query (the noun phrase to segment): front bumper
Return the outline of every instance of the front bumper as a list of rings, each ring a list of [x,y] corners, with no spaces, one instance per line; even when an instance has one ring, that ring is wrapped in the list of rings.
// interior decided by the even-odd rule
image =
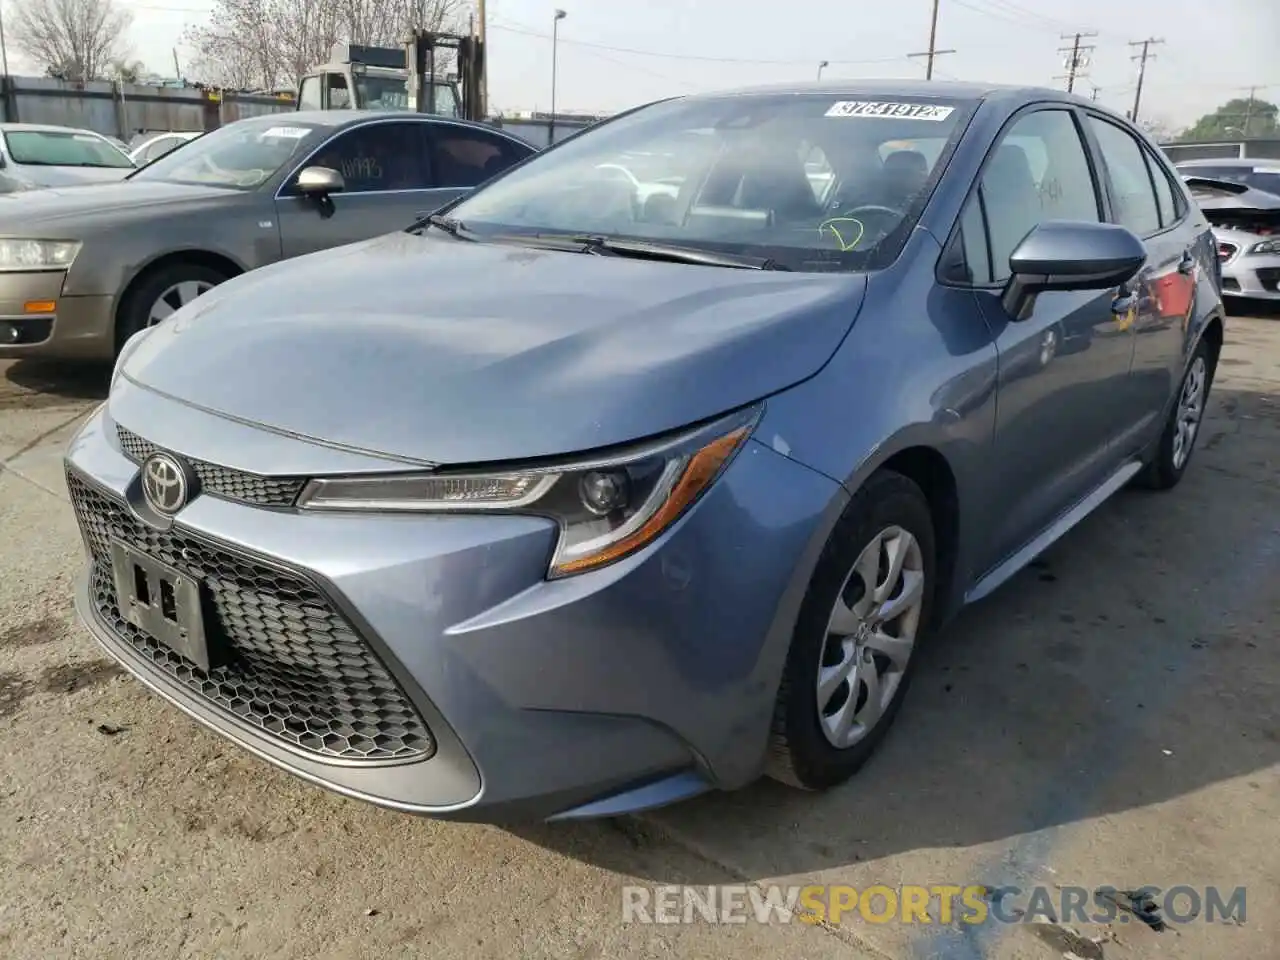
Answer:
[[[845,495],[835,483],[752,441],[695,509],[648,550],[603,570],[555,582],[543,579],[554,536],[552,522],[536,517],[319,515],[253,505],[207,494],[194,498],[167,533],[148,528],[128,506],[138,497],[138,466],[118,446],[118,426],[99,411],[72,442],[67,455],[68,480],[93,564],[80,583],[76,608],[94,635],[128,670],[198,721],[275,765],[342,794],[417,814],[487,820],[530,819],[619,814],[676,800],[709,788],[740,787],[760,774],[777,684],[808,570]],[[239,673],[215,675],[130,632],[110,611],[110,579],[104,576],[103,535],[125,538],[203,581],[213,622],[230,640]],[[176,423],[194,412],[155,397],[156,439],[202,435]],[[263,434],[201,415],[222,441],[231,429]],[[302,462],[315,453],[296,449],[281,459]]]
[[[1280,255],[1256,255],[1240,254],[1222,266],[1223,295],[1261,299],[1280,299]]]
[[[97,361],[108,361],[114,356],[113,299],[109,296],[61,296],[66,271],[38,271],[28,273],[0,272],[0,359],[35,357]],[[53,309],[31,309],[32,305],[53,303]],[[17,339],[12,341],[12,331],[16,331]]]

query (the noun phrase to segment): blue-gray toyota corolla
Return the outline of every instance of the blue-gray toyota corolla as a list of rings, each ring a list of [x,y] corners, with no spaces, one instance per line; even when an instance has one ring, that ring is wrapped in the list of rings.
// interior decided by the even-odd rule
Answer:
[[[225,283],[124,344],[108,398],[68,447],[66,480],[91,561],[77,595],[80,615],[101,643],[142,681],[200,722],[273,764],[340,793],[417,814],[495,820],[618,815],[770,775],[805,789],[845,782],[877,746],[903,702],[921,644],[963,605],[987,595],[1122,486],[1172,489],[1186,471],[1224,338],[1220,278],[1210,228],[1158,148],[1119,116],[1059,91],[890,82],[743,91],[662,101],[612,119],[543,152],[405,231],[259,270]],[[326,203],[343,204],[341,172],[333,170]]]

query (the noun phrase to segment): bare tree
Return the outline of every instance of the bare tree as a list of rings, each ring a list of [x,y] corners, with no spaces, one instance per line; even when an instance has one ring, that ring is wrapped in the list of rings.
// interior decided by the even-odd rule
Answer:
[[[184,40],[197,52],[194,66],[203,81],[236,88],[275,88],[294,85],[311,67],[328,59],[332,46],[340,41],[371,45],[399,45],[411,29],[441,30],[459,27],[467,0],[215,0],[208,24],[189,30]]]
[[[9,30],[12,43],[50,75],[76,81],[102,78],[114,62],[123,61],[128,51],[127,32],[132,22],[132,13],[116,4],[115,0],[13,0]]]

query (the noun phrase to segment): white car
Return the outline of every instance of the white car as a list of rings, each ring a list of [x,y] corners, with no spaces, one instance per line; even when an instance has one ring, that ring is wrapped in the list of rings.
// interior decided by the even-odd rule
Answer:
[[[184,144],[202,135],[200,132],[169,132],[152,137],[144,141],[130,152],[131,159],[140,167],[156,160]]]
[[[19,123],[0,123],[0,193],[12,193],[49,187],[60,187],[119,181],[138,168],[133,160],[104,136],[89,130],[56,126]]]
[[[1205,161],[1187,161],[1177,164],[1177,169],[1192,190],[1193,196],[1212,225],[1217,242],[1225,296],[1280,300],[1280,161],[1232,159]]]

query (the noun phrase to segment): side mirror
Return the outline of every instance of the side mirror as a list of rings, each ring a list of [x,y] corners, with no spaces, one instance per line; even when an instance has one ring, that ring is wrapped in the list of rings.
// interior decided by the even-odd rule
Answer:
[[[1101,290],[1127,283],[1140,271],[1147,259],[1144,243],[1127,228],[1112,224],[1065,221],[1046,221],[1035,227],[1016,248],[1010,258],[1011,277],[1002,296],[1002,304],[1013,320],[1025,320],[1030,316],[1036,297],[1046,291]]]
[[[341,173],[331,168],[320,166],[307,166],[298,175],[295,185],[298,192],[306,196],[322,198],[334,193],[342,192],[345,188],[345,180]]]

